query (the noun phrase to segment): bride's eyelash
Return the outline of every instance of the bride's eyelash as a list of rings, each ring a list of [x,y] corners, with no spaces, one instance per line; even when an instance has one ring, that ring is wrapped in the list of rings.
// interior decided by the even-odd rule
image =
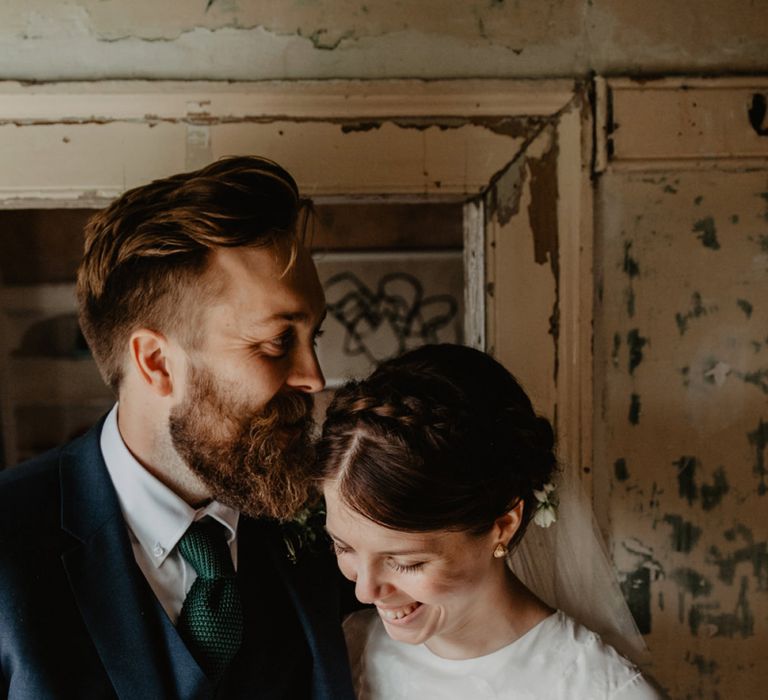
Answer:
[[[330,540],[330,546],[332,551],[337,555],[347,553],[351,551],[348,547],[344,547],[334,540]]]
[[[423,568],[424,563],[418,563],[409,565],[405,565],[399,564],[395,562],[389,562],[392,569],[399,573],[413,573]]]

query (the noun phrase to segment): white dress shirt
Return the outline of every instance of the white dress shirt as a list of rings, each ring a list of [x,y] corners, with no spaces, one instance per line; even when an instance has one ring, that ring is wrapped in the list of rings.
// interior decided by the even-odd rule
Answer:
[[[101,450],[112,482],[116,490],[123,517],[126,524],[136,561],[156,596],[172,622],[176,625],[185,597],[198,575],[177,549],[178,542],[192,523],[207,516],[216,520],[225,527],[234,565],[237,569],[237,528],[240,512],[214,500],[202,508],[195,510],[141,465],[127,448],[120,434],[117,421],[118,406],[115,405],[105,420],[100,439]]]

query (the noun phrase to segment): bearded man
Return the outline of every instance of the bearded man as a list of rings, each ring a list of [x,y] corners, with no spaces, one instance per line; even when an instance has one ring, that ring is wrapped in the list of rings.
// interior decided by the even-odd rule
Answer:
[[[335,568],[329,558],[306,553],[290,561],[280,523],[291,519],[308,501],[312,395],[325,385],[313,347],[325,310],[324,294],[299,232],[303,208],[294,179],[276,163],[257,157],[235,157],[130,190],[89,221],[77,284],[81,326],[103,377],[117,395],[116,407],[84,437],[0,475],[0,697],[32,699],[305,698],[344,700],[353,696],[341,630]]]

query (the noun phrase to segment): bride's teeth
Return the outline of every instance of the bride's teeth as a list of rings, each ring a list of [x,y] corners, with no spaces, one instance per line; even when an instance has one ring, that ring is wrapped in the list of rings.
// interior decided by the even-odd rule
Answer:
[[[384,617],[391,620],[397,620],[401,619],[405,617],[414,611],[419,604],[415,603],[407,606],[403,608],[396,610],[380,610]]]

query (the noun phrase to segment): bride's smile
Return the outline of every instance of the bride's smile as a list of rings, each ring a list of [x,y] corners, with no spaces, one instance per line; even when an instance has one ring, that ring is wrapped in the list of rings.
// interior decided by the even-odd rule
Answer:
[[[410,620],[412,615],[421,605],[419,602],[415,602],[403,607],[395,608],[389,608],[376,604],[377,611],[385,622],[394,622],[402,624]]]

